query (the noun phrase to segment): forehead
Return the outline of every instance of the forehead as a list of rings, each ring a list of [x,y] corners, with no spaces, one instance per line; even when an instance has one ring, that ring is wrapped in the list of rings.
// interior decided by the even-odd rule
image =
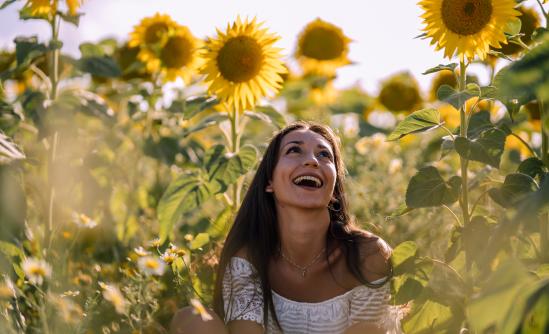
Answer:
[[[296,141],[302,142],[305,144],[311,144],[315,146],[320,145],[324,146],[331,150],[332,148],[330,142],[321,135],[315,132],[308,129],[298,129],[290,132],[283,137],[281,143],[281,148],[287,144],[291,142]]]

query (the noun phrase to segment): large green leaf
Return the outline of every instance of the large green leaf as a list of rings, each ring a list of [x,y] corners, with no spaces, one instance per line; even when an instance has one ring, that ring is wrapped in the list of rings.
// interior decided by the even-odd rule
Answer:
[[[436,333],[444,329],[448,322],[452,320],[452,313],[450,308],[446,306],[430,300],[429,300],[424,303],[417,306],[417,308],[412,310],[411,315],[404,320],[403,327],[406,334],[421,334]]]
[[[15,51],[16,55],[17,67],[19,68],[23,68],[29,65],[32,61],[38,57],[43,55],[48,51],[48,47],[42,43],[38,43],[38,40],[36,36],[26,37],[17,37],[14,41],[16,45],[16,49]]]
[[[530,50],[524,57],[517,61],[512,63],[507,70],[503,73],[500,84],[500,89],[504,95],[511,96],[519,92],[523,95],[535,95],[543,101],[549,101],[549,39],[547,39]]]
[[[210,237],[208,233],[199,233],[191,242],[189,246],[190,249],[193,250],[197,249],[202,247],[208,243],[210,239]]]
[[[231,221],[233,211],[231,207],[227,206],[224,210],[221,211],[218,215],[210,224],[208,228],[207,233],[213,238],[224,238],[228,232],[231,225]]]
[[[398,124],[393,132],[388,136],[387,140],[391,141],[399,139],[409,134],[427,131],[427,130],[432,129],[441,125],[440,120],[440,115],[437,109],[430,108],[426,109],[420,110],[409,115],[402,121]]]
[[[278,129],[280,129],[286,126],[287,122],[284,116],[284,115],[279,112],[274,108],[270,106],[259,106],[255,107],[255,112],[261,115],[262,114],[261,119],[274,126]]]
[[[528,175],[520,173],[511,173],[506,176],[504,183],[500,188],[493,188],[489,190],[489,196],[498,204],[505,208],[511,207],[527,194],[534,192],[538,190],[538,185],[532,177]]]
[[[545,279],[520,290],[512,308],[510,308],[499,328],[501,334],[527,333],[531,334],[542,333],[547,333],[549,330],[549,279]]]
[[[89,73],[95,76],[105,78],[112,78],[121,76],[122,72],[120,68],[114,59],[108,56],[90,56],[81,58],[78,62],[78,68],[83,72]]]
[[[514,303],[518,292],[525,286],[533,280],[524,267],[517,260],[508,260],[499,267],[480,287],[480,291],[468,304],[466,308],[467,319],[474,331],[481,333],[486,329],[503,321],[508,311],[514,307]]]
[[[451,63],[449,64],[440,64],[435,67],[429,69],[422,73],[424,75],[434,73],[441,71],[448,70],[453,72],[458,65],[456,64],[458,63]]]
[[[225,145],[216,145],[206,152],[204,159],[204,167],[208,173],[210,182],[218,184],[219,188],[218,192],[224,192],[227,188],[230,185],[237,181],[240,176],[246,174],[255,165],[257,157],[257,149],[253,146],[248,144],[240,148],[239,152],[235,154],[231,153],[225,153]]]
[[[521,162],[517,170],[517,172],[522,173],[528,175],[533,178],[543,175],[543,174],[547,168],[546,168],[544,164],[540,159],[533,157],[531,157]]]
[[[417,246],[415,242],[411,241],[405,241],[397,246],[392,253],[391,259],[394,271],[397,271],[398,267],[408,260],[416,256],[417,250]]]
[[[160,199],[157,210],[158,214],[158,218],[160,225],[160,238],[162,242],[166,240],[173,227],[183,214],[191,211],[197,208],[204,202],[215,194],[215,187],[208,181],[207,176],[197,170],[192,172],[184,173],[175,178],[169,185],[167,189]]]
[[[467,85],[467,88],[461,92],[446,84],[439,87],[437,91],[437,98],[441,101],[446,102],[450,104],[455,108],[459,110],[465,103],[466,101],[475,96],[480,96],[481,91],[479,86],[471,83]]]
[[[475,139],[479,137],[483,132],[489,129],[494,127],[490,119],[490,113],[487,111],[480,111],[473,114],[470,119],[468,124],[467,133],[467,137],[470,139]]]
[[[170,112],[182,114],[184,119],[189,119],[204,111],[209,110],[220,102],[214,97],[203,95],[201,96],[196,96],[190,97],[185,100],[177,100],[173,101],[171,105],[168,109]]]
[[[412,300],[417,298],[420,295],[424,288],[422,284],[418,281],[412,278],[406,278],[403,284],[397,289],[395,296],[395,301],[398,305],[402,305],[407,303]]]
[[[406,193],[406,205],[411,208],[430,207],[435,206],[448,205],[457,201],[459,195],[461,184],[461,178],[457,176],[454,176],[447,182],[441,177],[438,171],[435,167],[429,166],[419,170],[418,173],[411,178]]]
[[[496,168],[499,168],[501,157],[503,153],[506,138],[509,132],[505,127],[501,128],[494,127],[487,130],[483,131],[477,139],[470,140],[470,139],[462,137],[457,137],[454,142],[454,146],[459,155],[465,159],[482,162],[490,165]]]

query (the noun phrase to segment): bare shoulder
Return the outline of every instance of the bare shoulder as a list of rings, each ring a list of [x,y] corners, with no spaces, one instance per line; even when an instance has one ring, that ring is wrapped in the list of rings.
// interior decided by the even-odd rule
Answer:
[[[390,258],[393,251],[386,241],[370,232],[362,231],[363,237],[360,239],[359,248],[362,265],[362,271],[366,279],[371,282],[390,275],[391,269]]]

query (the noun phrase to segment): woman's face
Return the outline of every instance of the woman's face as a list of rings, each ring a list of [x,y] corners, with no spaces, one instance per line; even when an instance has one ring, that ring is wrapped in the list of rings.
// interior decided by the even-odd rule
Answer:
[[[265,190],[273,193],[277,204],[282,207],[289,206],[311,209],[320,208],[326,208],[332,197],[336,180],[336,170],[333,150],[329,142],[319,134],[307,129],[300,129],[289,132],[282,138],[278,154],[278,161],[273,172],[273,176]]]

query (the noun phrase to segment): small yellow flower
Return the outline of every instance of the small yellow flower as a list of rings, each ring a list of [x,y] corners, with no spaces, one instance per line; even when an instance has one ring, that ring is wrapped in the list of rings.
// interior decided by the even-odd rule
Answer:
[[[393,175],[402,170],[403,161],[401,159],[395,158],[397,159],[392,159],[389,164],[388,171],[389,175]]]
[[[77,13],[77,11],[81,5],[82,1],[83,0],[66,0],[67,6],[69,10],[70,15],[75,16]]]
[[[103,290],[102,294],[105,300],[109,301],[114,307],[117,313],[121,314],[125,314],[127,309],[128,303],[122,294],[118,287],[112,284],[106,284],[100,281],[99,284]]]
[[[16,293],[12,283],[8,278],[7,283],[0,283],[0,300],[4,299],[8,299],[12,298],[16,296]]]
[[[150,256],[145,256],[138,259],[138,266],[141,272],[148,276],[154,275],[156,276],[160,276],[164,273],[165,269],[165,263],[156,257]]]
[[[150,255],[150,252],[145,250],[142,246],[138,246],[140,247],[134,248],[134,253],[140,257],[144,257],[145,256]]]
[[[161,255],[161,259],[167,264],[169,265],[173,263],[177,257],[177,255],[173,253],[167,251]]]
[[[195,237],[191,234],[186,234],[184,237],[185,240],[189,242],[193,240],[194,238]]]
[[[190,300],[190,302],[193,308],[193,313],[196,314],[200,315],[203,321],[208,321],[213,319],[213,318],[199,300],[194,298]]]
[[[22,268],[26,276],[30,283],[37,285],[41,285],[45,279],[51,277],[52,269],[50,265],[45,261],[40,259],[32,258],[26,258],[22,264]]]
[[[160,238],[156,238],[154,239],[149,242],[149,246],[155,248],[156,248],[160,247],[161,243]]]

